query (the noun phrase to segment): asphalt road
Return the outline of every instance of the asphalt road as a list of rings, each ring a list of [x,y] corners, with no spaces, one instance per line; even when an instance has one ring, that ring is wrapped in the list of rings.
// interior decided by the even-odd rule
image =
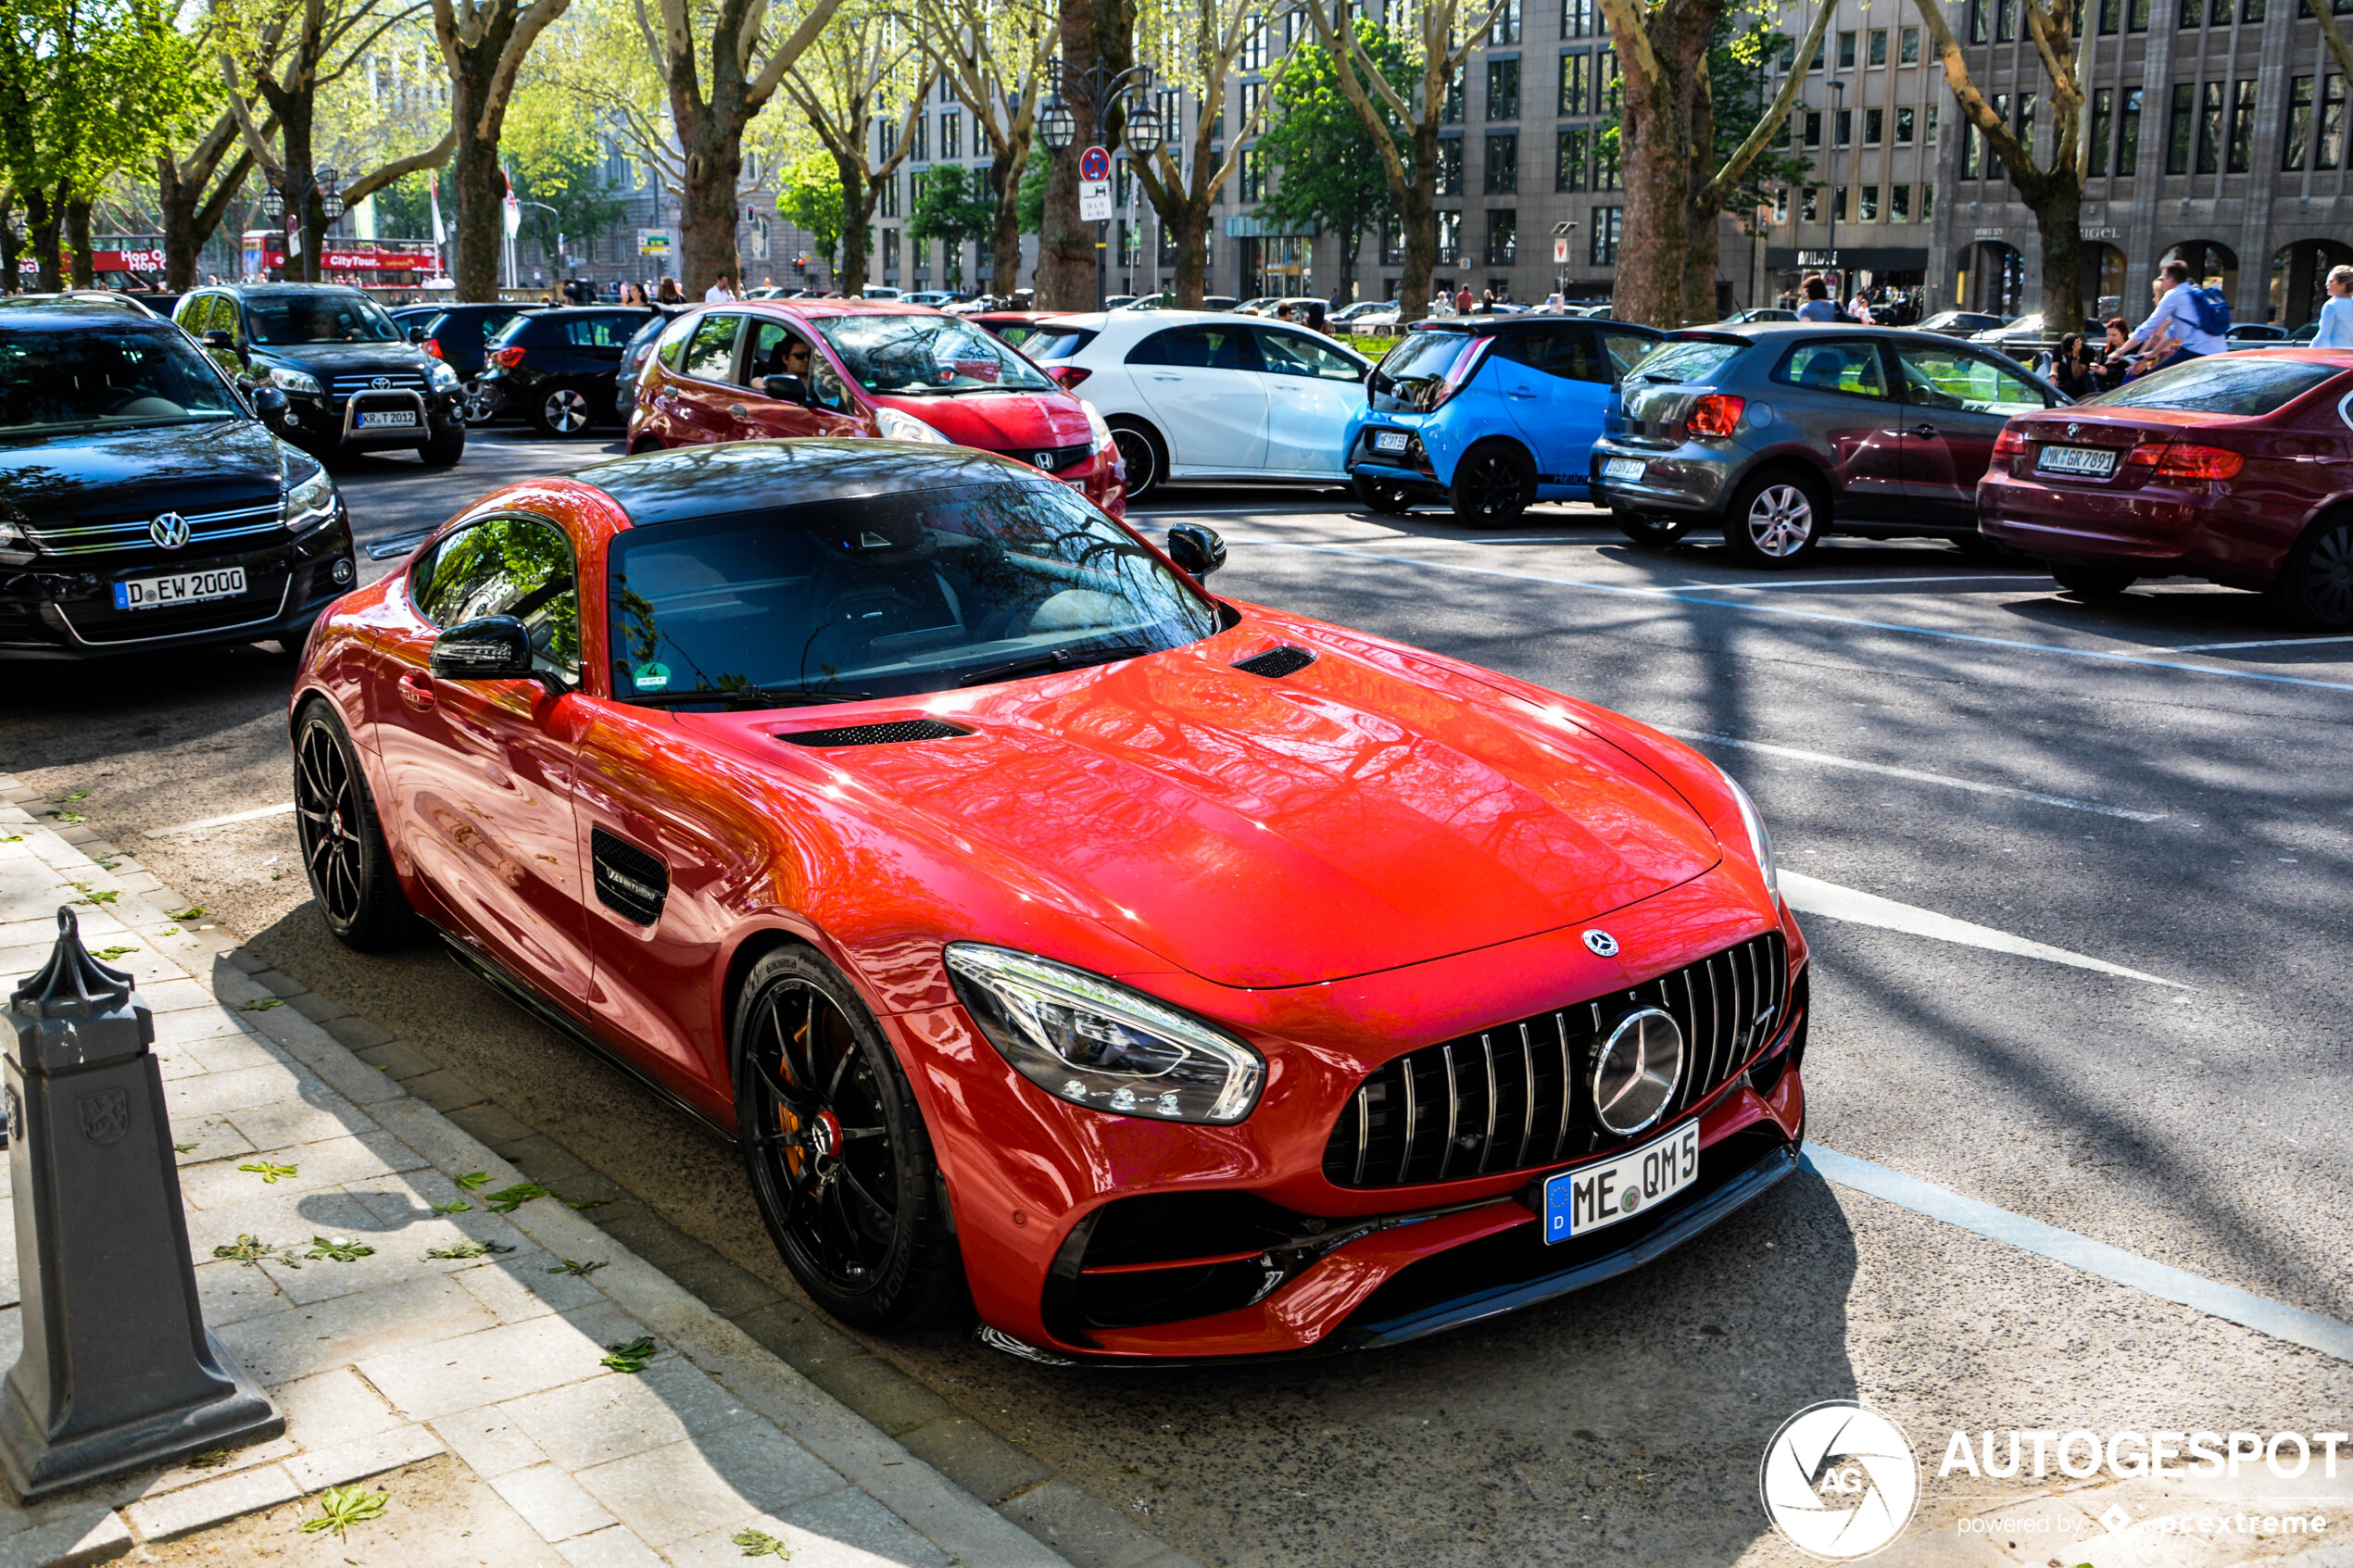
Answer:
[[[2134,978],[1849,919],[1802,916],[1816,954],[1809,1138],[1829,1148],[2303,1311],[2353,1322],[2353,642],[2286,638],[2250,594],[2171,583],[2088,608],[2026,569],[1968,563],[1945,546],[1837,540],[1792,577],[1747,574],[1707,542],[1646,554],[1586,508],[1540,508],[1509,534],[1466,534],[1441,513],[1375,518],[1334,492],[1189,490],[1140,509],[1151,526],[1195,516],[1223,530],[1232,550],[1220,592],[1322,616],[1483,663],[1697,737],[1758,799],[1789,872],[1851,890],[2158,978]],[[1862,1398],[1908,1430],[1931,1475],[1950,1428],[2342,1430],[2353,1424],[2353,1367],[1824,1181],[1806,1173],[1667,1261],[1564,1301],[1378,1356],[1238,1371],[1073,1374],[1023,1364],[946,1330],[879,1348],[949,1399],[1206,1564],[1785,1562],[1756,1503],[1756,1460],[1782,1420],[1818,1399]],[[290,974],[412,1039],[693,1235],[771,1281],[785,1283],[729,1152],[433,955],[363,960],[329,940],[308,900],[288,816],[149,840],[146,832],[289,800],[283,657],[254,649],[10,674],[0,765],[73,807]],[[407,457],[359,459],[337,470],[365,542],[434,522],[499,480],[575,467],[612,446],[481,436],[454,473],[427,473]],[[1917,1533],[2033,1486],[1929,1480]],[[1916,1562],[1960,1561],[1950,1530],[1907,1543]]]

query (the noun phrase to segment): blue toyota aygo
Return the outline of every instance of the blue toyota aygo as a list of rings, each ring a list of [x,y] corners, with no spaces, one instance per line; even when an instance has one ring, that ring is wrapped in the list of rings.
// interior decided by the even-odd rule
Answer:
[[[1508,526],[1535,500],[1588,500],[1588,459],[1615,385],[1664,335],[1633,323],[1536,316],[1424,321],[1386,355],[1368,378],[1367,406],[1347,427],[1346,467],[1359,499],[1375,510],[1397,514],[1425,501],[1445,501],[1466,525]]]

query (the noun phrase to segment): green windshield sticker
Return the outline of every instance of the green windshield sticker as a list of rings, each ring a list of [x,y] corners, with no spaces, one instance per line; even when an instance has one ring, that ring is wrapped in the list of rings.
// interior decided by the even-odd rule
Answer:
[[[666,688],[671,679],[671,671],[667,666],[657,661],[637,667],[633,675],[635,686],[641,691],[660,691]]]

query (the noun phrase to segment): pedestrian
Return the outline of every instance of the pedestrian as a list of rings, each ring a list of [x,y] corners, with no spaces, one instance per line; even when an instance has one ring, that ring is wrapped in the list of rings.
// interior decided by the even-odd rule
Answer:
[[[1874,324],[1871,304],[1865,294],[1857,292],[1849,305],[1848,313],[1856,322],[1866,325]]]
[[[1458,315],[1469,315],[1477,303],[1475,297],[1466,281],[1460,285],[1453,301],[1455,310]]]
[[[732,275],[723,270],[703,295],[705,303],[717,303],[734,301],[737,296],[732,286]]]
[[[665,275],[660,282],[656,297],[660,304],[672,306],[687,303],[675,280]]]
[[[1478,309],[1479,313],[1490,315],[1494,314],[1495,297],[1494,290],[1490,289],[1482,292]]]
[[[2152,285],[2156,307],[2135,332],[2127,348],[2139,351],[2134,373],[2144,374],[2195,358],[2226,351],[2228,346],[2224,334],[2205,326],[2197,291],[2191,286],[2189,264],[2177,258],[2165,261]]]
[[[1331,336],[1327,324],[1328,317],[1326,302],[1310,299],[1303,307],[1304,324],[1316,332]]]
[[[2353,347],[2353,266],[2341,265],[2332,269],[2326,279],[2327,298],[2321,312],[2319,327],[2311,344],[2316,347]]]
[[[636,283],[624,282],[622,286],[621,305],[641,307],[648,304],[643,289]]]
[[[1349,303],[1344,291],[1337,284],[1326,301],[1327,314],[1336,314]]]
[[[1796,313],[1798,320],[1807,321],[1835,322],[1839,318],[1838,307],[1829,299],[1829,284],[1820,274],[1812,274],[1804,279],[1801,286],[1806,297],[1805,303],[1798,307]]]
[[[2081,333],[2068,333],[2063,336],[2046,371],[2052,382],[2071,398],[2081,399],[2101,390],[2103,384],[2098,363]]]

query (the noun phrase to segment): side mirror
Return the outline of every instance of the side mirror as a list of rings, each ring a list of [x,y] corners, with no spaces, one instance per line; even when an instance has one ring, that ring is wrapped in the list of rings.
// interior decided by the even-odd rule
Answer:
[[[774,374],[762,378],[761,384],[763,395],[773,399],[806,405],[810,400],[807,388],[801,377],[790,374]]]
[[[1204,578],[1225,564],[1227,551],[1221,537],[1212,529],[1199,524],[1181,524],[1171,527],[1167,533],[1167,555],[1177,566],[1197,579]]]
[[[445,630],[433,643],[429,661],[432,673],[440,679],[463,680],[535,679],[529,631],[515,617],[499,615],[478,618]]]
[[[409,344],[422,345],[427,339],[427,332],[422,324],[412,324],[406,329],[406,339]]]
[[[265,383],[251,392],[251,400],[257,413],[266,421],[273,422],[283,417],[289,403],[283,391],[274,384]]]
[[[246,354],[227,330],[215,328],[207,331],[203,335],[203,341],[207,348],[233,353],[242,361],[247,358]]]

